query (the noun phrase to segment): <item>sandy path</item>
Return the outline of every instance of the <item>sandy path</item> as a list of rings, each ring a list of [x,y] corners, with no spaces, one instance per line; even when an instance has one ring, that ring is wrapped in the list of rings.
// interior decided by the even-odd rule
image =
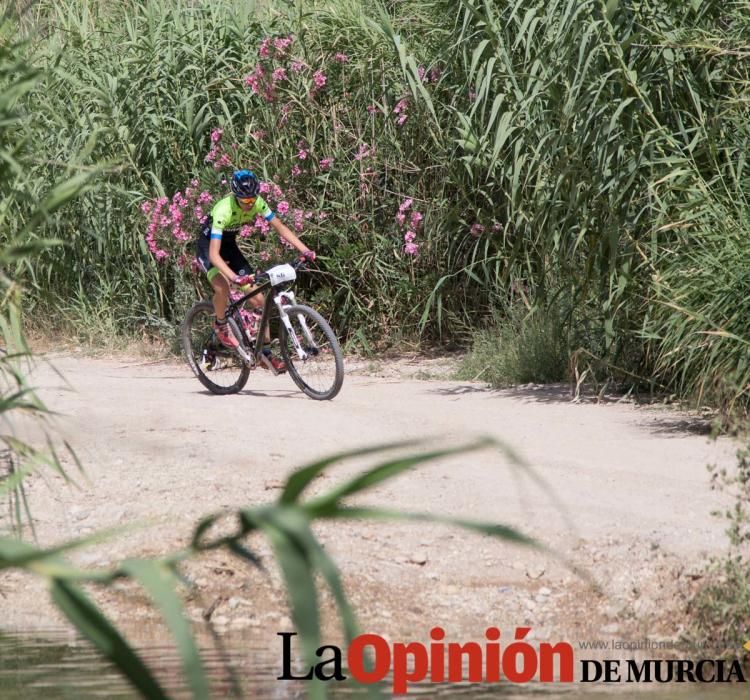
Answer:
[[[605,589],[599,595],[549,557],[450,528],[396,524],[322,524],[317,531],[344,571],[364,624],[396,633],[417,628],[416,637],[438,623],[470,635],[483,633],[485,621],[508,626],[531,623],[540,637],[652,629],[670,635],[659,620],[686,596],[697,564],[726,545],[722,522],[710,516],[720,497],[709,489],[708,462],[733,465],[734,446],[727,439],[712,443],[685,416],[661,407],[638,407],[626,403],[572,404],[564,388],[533,388],[493,391],[478,383],[368,376],[351,366],[340,395],[332,402],[314,402],[298,392],[290,379],[256,371],[243,394],[221,398],[208,394],[183,364],[56,357],[50,358],[71,387],[44,365],[34,373],[34,382],[47,404],[62,414],[56,427],[76,449],[90,480],[79,489],[64,488],[56,477],[34,478],[29,487],[40,542],[46,543],[133,521],[152,523],[112,544],[79,554],[81,563],[101,566],[128,554],[157,554],[179,544],[199,517],[211,511],[264,502],[278,496],[278,484],[293,467],[340,450],[407,438],[432,438],[431,444],[455,444],[481,434],[498,438],[518,452],[549,485],[568,515],[530,480],[520,476],[497,451],[487,450],[433,463],[374,489],[364,501],[391,507],[473,517],[515,525],[586,567]],[[194,564],[190,572],[206,600],[235,599],[215,614],[220,623],[239,626],[287,625],[277,579],[264,583],[252,578],[254,608],[240,615],[247,578],[219,576],[216,560]],[[55,619],[26,578],[8,574],[0,582],[10,613],[5,625],[48,625]],[[342,465],[314,483],[318,493],[377,458]],[[220,565],[234,570],[235,564],[224,557]],[[191,613],[199,617],[201,601]]]

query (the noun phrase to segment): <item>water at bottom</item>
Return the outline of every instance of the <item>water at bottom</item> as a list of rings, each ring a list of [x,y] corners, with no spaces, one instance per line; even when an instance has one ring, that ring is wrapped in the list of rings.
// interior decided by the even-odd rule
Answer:
[[[141,697],[119,672],[87,644],[66,633],[52,631],[32,634],[0,633],[0,700],[84,700],[96,698],[126,699]],[[211,696],[217,698],[251,698],[255,700],[283,700],[307,697],[302,682],[275,680],[279,673],[278,660],[266,649],[239,648],[231,646],[219,652],[213,645],[203,644],[202,656],[211,685]],[[497,698],[508,700],[556,700],[630,697],[641,688],[614,686],[592,688],[574,684],[530,684],[522,686],[500,683],[491,685],[463,684],[415,684],[410,687],[409,696],[420,698],[460,698],[464,700],[487,700]],[[173,648],[158,646],[142,646],[138,652],[173,698],[191,697],[183,683],[180,660]],[[735,684],[725,687],[703,685],[650,687],[651,694],[659,700],[737,700],[748,697],[746,684]],[[346,683],[327,683],[330,698],[364,698],[363,690]],[[383,687],[382,698],[392,698],[388,688]]]

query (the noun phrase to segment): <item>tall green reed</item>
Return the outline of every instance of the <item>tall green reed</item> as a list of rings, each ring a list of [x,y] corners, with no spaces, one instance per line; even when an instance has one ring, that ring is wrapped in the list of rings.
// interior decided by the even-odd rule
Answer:
[[[33,154],[29,144],[33,118],[22,106],[24,98],[42,78],[41,71],[20,58],[25,47],[15,39],[0,44],[0,228],[14,233],[5,236],[0,247],[0,409],[4,425],[0,440],[0,496],[9,498],[12,526],[18,536],[26,524],[34,535],[33,524],[24,488],[24,478],[40,468],[50,468],[69,480],[56,448],[51,441],[48,420],[50,412],[38,397],[27,378],[34,360],[25,339],[23,309],[25,290],[19,280],[30,267],[33,259],[56,246],[57,242],[37,235],[36,229],[53,217],[57,211],[85,188],[92,172],[82,172],[49,184],[46,192],[30,205],[27,201],[30,165]],[[15,434],[15,423],[24,419],[35,426],[46,445],[42,448]],[[0,15],[0,34],[5,34],[11,24],[8,18]],[[76,457],[65,442],[63,450]]]
[[[225,141],[239,145],[232,165],[249,165],[280,188],[292,208],[328,215],[302,220],[304,239],[322,254],[322,272],[307,291],[351,342],[369,346],[401,334],[464,341],[487,320],[520,304],[543,308],[562,295],[590,315],[582,319],[597,356],[646,376],[652,372],[662,350],[639,335],[653,302],[652,280],[667,251],[719,224],[714,213],[727,209],[733,217],[747,183],[747,61],[747,1],[737,3],[573,0],[362,3],[358,1],[246,4],[144,0],[136,3],[65,3],[42,3],[44,32],[35,45],[55,73],[29,101],[44,127],[34,134],[40,155],[30,189],[67,165],[71,150],[113,164],[100,189],[50,223],[50,231],[71,245],[45,254],[34,268],[45,309],[59,308],[59,299],[107,299],[116,323],[126,331],[178,321],[182,310],[172,301],[181,273],[168,264],[156,266],[144,243],[145,223],[138,211],[140,201],[181,191],[192,178],[219,195],[229,168],[218,171],[204,161],[214,128],[223,128]],[[405,241],[398,208],[409,197],[423,219],[413,241]],[[259,56],[265,38],[295,37],[285,55]],[[245,83],[259,65],[273,85],[274,99]],[[287,76],[274,81],[271,71],[282,68]],[[325,85],[315,86],[315,72],[325,75]],[[292,59],[304,65],[298,73],[290,67]],[[255,238],[247,246],[257,257]]]

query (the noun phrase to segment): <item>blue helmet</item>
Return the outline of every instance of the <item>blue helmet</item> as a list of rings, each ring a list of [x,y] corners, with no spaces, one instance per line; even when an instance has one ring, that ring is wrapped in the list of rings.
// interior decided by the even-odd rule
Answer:
[[[242,169],[235,172],[232,177],[231,184],[231,191],[237,197],[254,197],[258,194],[260,187],[259,181],[253,172],[246,169]]]

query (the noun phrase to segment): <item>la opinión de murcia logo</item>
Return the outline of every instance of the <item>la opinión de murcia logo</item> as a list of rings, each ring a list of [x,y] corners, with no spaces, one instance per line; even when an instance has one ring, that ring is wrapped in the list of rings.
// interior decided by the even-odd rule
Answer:
[[[532,628],[519,626],[505,645],[501,644],[501,630],[496,627],[486,628],[484,642],[446,642],[444,628],[435,627],[430,630],[431,642],[427,645],[416,641],[391,643],[377,634],[361,634],[352,640],[345,653],[337,645],[322,645],[316,651],[318,662],[297,673],[292,669],[294,658],[292,644],[295,632],[277,632],[282,639],[282,673],[276,680],[301,680],[344,681],[350,678],[364,685],[380,683],[390,675],[393,694],[407,694],[410,684],[422,682],[439,683],[495,683],[504,680],[516,684],[534,682],[553,683],[574,683],[575,663],[573,646],[569,642],[541,643],[537,648],[525,640]],[[580,661],[580,682],[631,683],[701,682],[746,682],[740,661],[710,660],[595,660],[585,659]],[[750,650],[750,641],[744,647]]]

